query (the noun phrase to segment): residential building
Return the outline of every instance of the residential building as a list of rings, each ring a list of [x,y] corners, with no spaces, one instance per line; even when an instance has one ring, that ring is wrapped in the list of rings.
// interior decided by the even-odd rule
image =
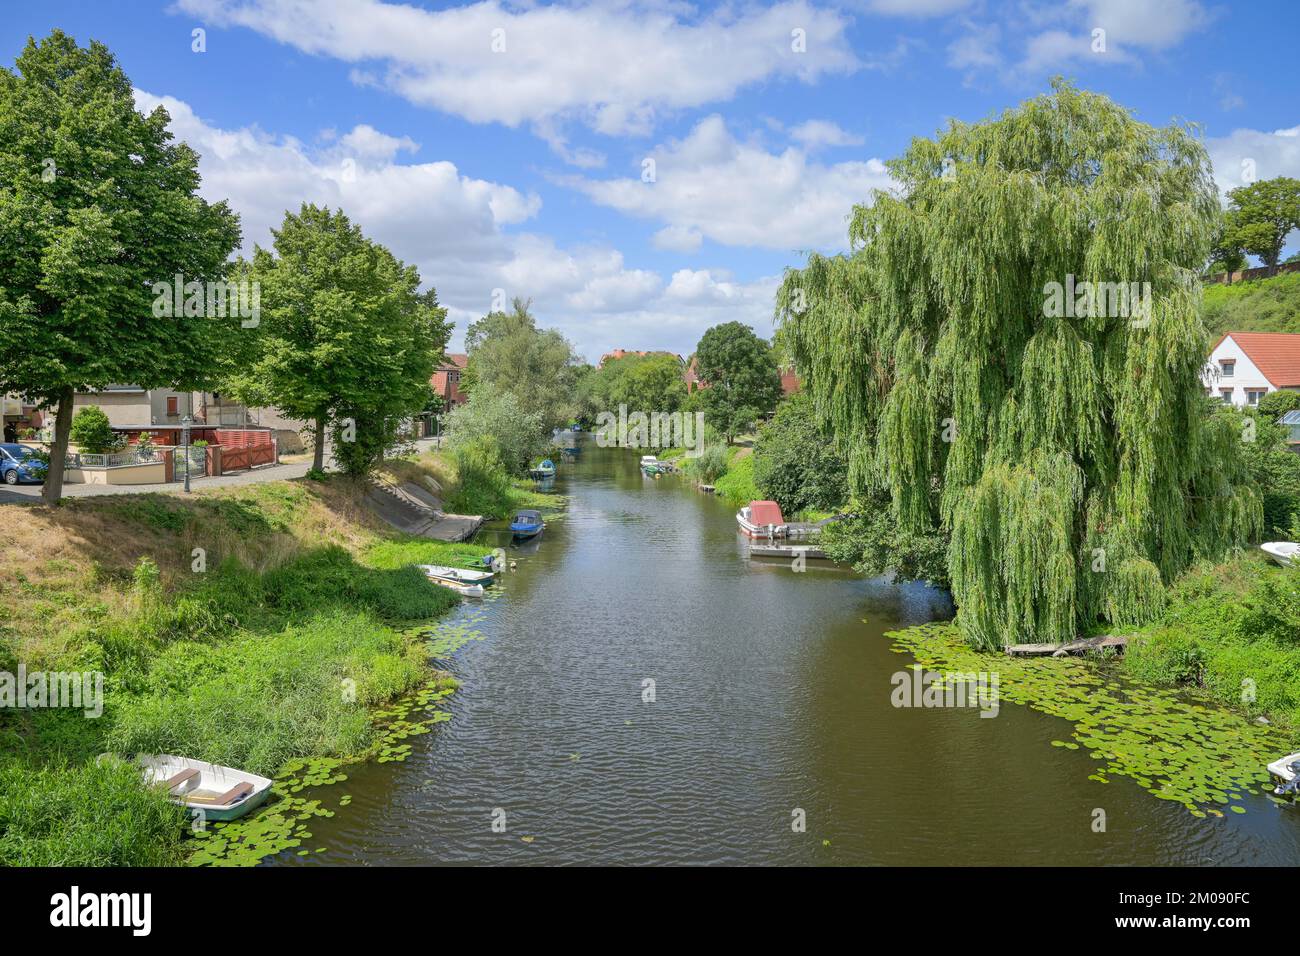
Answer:
[[[455,407],[468,401],[468,395],[461,390],[461,379],[468,362],[468,355],[460,353],[448,353],[445,362],[440,365],[434,373],[431,383],[433,390],[442,398],[445,410],[449,411]]]
[[[1300,334],[1231,331],[1224,334],[1214,345],[1202,377],[1207,394],[1239,407],[1256,405],[1264,394],[1283,389],[1300,390]]]

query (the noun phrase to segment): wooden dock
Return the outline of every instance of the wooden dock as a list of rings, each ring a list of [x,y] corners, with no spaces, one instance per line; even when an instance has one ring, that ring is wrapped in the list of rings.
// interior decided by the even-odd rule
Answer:
[[[1127,646],[1128,636],[1116,635],[1106,635],[1091,638],[1087,638],[1061,644],[1051,643],[1038,643],[1010,645],[1005,648],[1007,654],[1013,656],[1043,656],[1062,657],[1097,650],[1112,648],[1119,652]]]
[[[751,556],[760,557],[783,558],[793,558],[802,553],[806,558],[819,559],[826,559],[827,555],[821,548],[811,545],[791,545],[759,544],[755,543],[750,545],[749,552]]]

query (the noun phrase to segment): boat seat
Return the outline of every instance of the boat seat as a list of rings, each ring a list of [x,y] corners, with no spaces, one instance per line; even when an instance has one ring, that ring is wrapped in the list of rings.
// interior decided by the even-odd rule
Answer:
[[[222,806],[233,803],[251,794],[254,789],[253,783],[241,782],[222,794],[208,797],[189,796],[189,802],[196,803],[210,804],[216,806]]]
[[[177,773],[165,781],[161,781],[161,786],[169,792],[192,780],[197,783],[200,776],[200,771],[192,768],[188,768]]]

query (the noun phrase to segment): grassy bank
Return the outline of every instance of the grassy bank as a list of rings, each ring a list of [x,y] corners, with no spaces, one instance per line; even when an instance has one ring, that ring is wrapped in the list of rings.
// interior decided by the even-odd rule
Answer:
[[[520,508],[550,509],[556,507],[556,495],[539,492],[537,483],[529,479],[511,478],[495,461],[479,461],[474,454],[455,455],[449,452],[428,452],[416,458],[394,461],[389,466],[395,476],[427,487],[442,499],[444,510],[451,513],[483,516],[490,519],[506,518]]]
[[[1235,283],[1231,285],[1206,284],[1203,293],[1203,306],[1206,326],[1215,337],[1227,331],[1246,331],[1300,333],[1300,273],[1281,273],[1271,278]]]
[[[0,669],[102,671],[106,709],[96,720],[70,709],[0,709],[0,864],[154,865],[179,862],[192,848],[182,838],[181,813],[122,769],[95,764],[98,753],[175,752],[272,776],[294,760],[364,753],[377,739],[374,708],[429,683],[428,650],[413,624],[434,618],[460,602],[456,594],[429,584],[411,563],[463,564],[482,555],[482,548],[399,536],[364,507],[364,488],[341,478],[215,489],[185,498],[175,495],[113,496],[73,499],[58,509],[12,505],[0,508],[8,534],[0,546]]]

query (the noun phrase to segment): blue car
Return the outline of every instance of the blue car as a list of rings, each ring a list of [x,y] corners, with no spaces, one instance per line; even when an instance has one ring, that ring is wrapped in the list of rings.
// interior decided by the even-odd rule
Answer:
[[[18,443],[2,443],[0,447],[0,476],[6,484],[14,485],[25,481],[39,483],[43,482],[47,469],[45,462],[37,456],[37,450]]]

